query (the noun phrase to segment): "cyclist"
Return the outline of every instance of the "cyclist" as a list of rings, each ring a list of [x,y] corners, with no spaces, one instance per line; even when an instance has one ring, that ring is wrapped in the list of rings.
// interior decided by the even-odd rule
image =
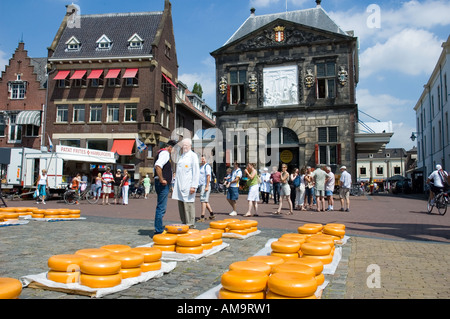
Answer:
[[[81,180],[81,177],[79,173],[72,179],[71,185],[70,189],[74,190],[75,194],[75,198],[79,199],[78,198],[80,193],[79,192]],[[79,204],[78,200],[76,200],[76,204],[78,205]]]
[[[434,197],[440,193],[440,192],[447,191],[448,187],[450,183],[450,179],[449,175],[446,171],[442,169],[442,166],[438,164],[437,166],[436,164],[436,170],[431,173],[427,180],[427,184],[431,185],[430,186],[430,190],[429,199],[431,205],[434,205]]]

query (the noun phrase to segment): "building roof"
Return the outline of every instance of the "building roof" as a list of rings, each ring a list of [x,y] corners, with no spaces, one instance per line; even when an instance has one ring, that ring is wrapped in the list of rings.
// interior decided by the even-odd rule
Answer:
[[[147,56],[152,54],[152,45],[164,12],[157,12],[123,13],[88,15],[80,15],[80,27],[65,27],[59,40],[51,59],[63,59],[119,57]],[[136,34],[143,39],[143,44],[141,48],[129,48],[129,39]],[[104,35],[113,43],[110,49],[99,49],[97,43]],[[82,44],[79,50],[67,50],[67,42],[74,37]]]
[[[331,32],[347,36],[349,36],[349,34],[341,29],[328,15],[320,5],[315,8],[292,11],[258,16],[252,13],[249,17],[240,27],[228,40],[224,45],[225,46],[243,37],[276,20],[280,19],[288,21]]]
[[[47,58],[31,58],[30,61],[31,65],[33,65],[34,69],[34,73],[36,73],[37,79],[40,83],[40,88],[46,88],[47,82],[46,70],[47,64]]]

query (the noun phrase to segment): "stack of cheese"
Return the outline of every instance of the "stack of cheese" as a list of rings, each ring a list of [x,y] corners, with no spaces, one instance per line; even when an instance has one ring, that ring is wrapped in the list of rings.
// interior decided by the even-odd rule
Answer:
[[[20,281],[14,278],[0,278],[0,299],[18,299],[22,291],[22,285]]]
[[[206,250],[211,249],[214,247],[222,244],[222,232],[215,229],[211,229],[201,230],[191,229],[186,225],[167,225],[165,234],[160,234],[153,236],[154,243],[153,247],[159,248],[163,251],[168,251],[186,254],[201,254]]]
[[[20,215],[21,216],[32,215],[33,211],[37,210],[37,208],[31,207],[3,207],[5,208],[0,208],[0,222],[15,221],[19,220]]]
[[[6,207],[4,208],[0,208],[0,215],[2,215],[4,221],[11,221],[18,220],[20,216],[25,216],[27,215],[33,218],[50,218],[54,219],[67,218],[80,218],[80,209],[39,209],[35,207]]]
[[[225,220],[211,221],[209,227],[213,229],[217,229],[225,233],[232,233],[242,235],[244,236],[250,233],[257,231],[258,222],[255,220],[251,220],[245,219],[247,220],[231,219],[223,219]]]
[[[230,265],[230,270],[224,273],[221,278],[222,287],[219,292],[218,299],[264,299],[265,297],[267,284],[271,268],[268,264],[261,262],[243,261],[241,262],[237,262]]]
[[[65,218],[80,218],[80,210],[76,209],[64,209],[60,208],[62,209],[45,209],[37,211],[35,215],[34,213],[35,218],[41,218],[43,217],[36,217],[38,216],[42,216],[42,212],[44,214],[43,218],[58,219]]]
[[[140,276],[143,272],[154,271],[161,269],[161,262],[160,260],[162,253],[160,249],[149,247],[138,247],[132,248],[127,245],[107,245],[99,248],[79,249],[75,254],[69,255],[57,255],[51,256],[48,260],[48,264],[49,270],[47,274],[47,279],[57,282],[66,284],[77,283],[92,288],[109,288],[119,285],[123,279]]]
[[[276,241],[272,242],[271,247],[272,250],[271,255],[280,257],[284,259],[284,260],[300,258],[301,254],[301,245],[306,241],[307,237],[303,235],[299,234],[292,233],[288,233],[283,235]]]

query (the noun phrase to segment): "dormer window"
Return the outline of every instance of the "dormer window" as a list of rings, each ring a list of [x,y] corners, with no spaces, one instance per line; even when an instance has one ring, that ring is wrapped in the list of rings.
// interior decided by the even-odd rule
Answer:
[[[131,49],[138,49],[142,48],[143,44],[143,40],[136,32],[133,36],[128,39],[129,47]]]
[[[103,36],[99,38],[96,43],[97,43],[97,48],[103,50],[107,50],[111,48],[112,46],[112,41],[105,35],[101,35]]]
[[[81,42],[74,36],[72,36],[66,43],[67,47],[67,51],[79,51],[81,47]]]

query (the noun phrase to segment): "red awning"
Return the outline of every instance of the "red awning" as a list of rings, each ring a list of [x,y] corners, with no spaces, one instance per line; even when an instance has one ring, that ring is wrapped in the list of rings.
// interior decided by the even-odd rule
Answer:
[[[172,82],[170,78],[168,78],[163,72],[162,74],[167,81],[173,86],[176,88],[178,87]]]
[[[120,73],[121,70],[119,69],[112,69],[108,71],[108,73],[105,78],[108,79],[113,78],[117,78]]]
[[[99,79],[103,72],[103,70],[92,70],[89,76],[88,75],[88,79]]]
[[[135,78],[138,71],[138,69],[128,69],[124,72],[126,73],[121,77],[124,78]]]
[[[113,146],[112,147],[111,152],[115,153],[116,151],[119,155],[124,156],[128,156],[132,155],[132,151],[135,143],[135,140],[114,140]]]
[[[65,80],[70,73],[70,71],[59,71],[57,75],[55,76],[54,80]]]
[[[75,71],[71,78],[71,79],[76,80],[82,79],[87,72],[86,70],[79,70]]]

